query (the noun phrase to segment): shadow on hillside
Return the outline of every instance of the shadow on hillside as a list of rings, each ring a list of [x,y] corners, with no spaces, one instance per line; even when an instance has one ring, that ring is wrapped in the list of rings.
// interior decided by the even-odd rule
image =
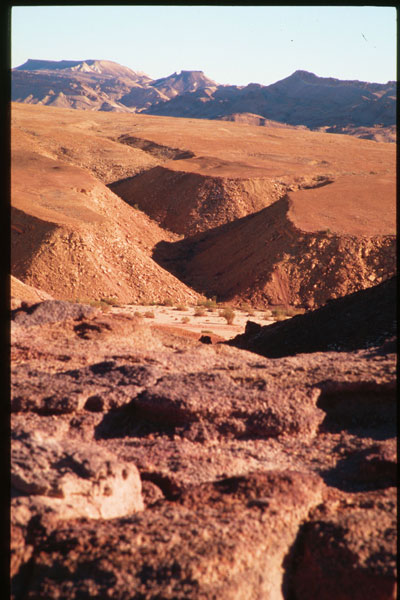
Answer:
[[[284,253],[295,252],[298,244],[294,227],[287,219],[289,204],[288,198],[284,197],[260,211],[185,238],[176,242],[161,241],[154,247],[152,257],[159,265],[196,291],[210,297],[216,296],[218,300],[229,300],[234,296],[249,289],[251,290],[257,282],[266,281],[270,278],[276,264],[282,260]],[[268,254],[264,251],[268,244]]]

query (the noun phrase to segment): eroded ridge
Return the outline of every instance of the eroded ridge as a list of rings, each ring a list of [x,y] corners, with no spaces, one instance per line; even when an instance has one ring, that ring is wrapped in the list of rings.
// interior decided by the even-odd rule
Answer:
[[[250,215],[175,242],[159,242],[152,254],[159,264],[168,269],[192,288],[206,291],[209,296],[217,295],[219,299],[238,303],[245,300],[256,306],[283,305],[317,308],[334,299],[381,282],[396,274],[396,238],[394,233],[367,236],[324,229],[309,231],[300,229],[290,217],[290,198],[285,196],[267,207]],[[304,194],[315,191],[311,189],[300,193]]]

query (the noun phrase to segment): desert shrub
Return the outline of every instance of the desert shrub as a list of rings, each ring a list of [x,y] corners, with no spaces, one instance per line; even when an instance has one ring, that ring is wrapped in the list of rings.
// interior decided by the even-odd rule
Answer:
[[[201,330],[201,333],[208,334],[212,334],[212,331],[210,330]]]
[[[244,312],[248,313],[251,309],[250,303],[244,302],[242,304],[241,302],[239,309]]]
[[[254,316],[255,314],[255,308],[248,302],[242,302],[238,308],[243,312],[244,312],[249,316]]]
[[[271,311],[272,315],[275,320],[281,320],[292,317],[299,314],[303,314],[304,313],[304,309],[292,307],[278,307],[271,309]]]
[[[91,300],[87,301],[87,304],[94,307],[101,308],[103,306],[105,306],[105,303],[104,303],[99,300]]]
[[[282,321],[287,319],[288,318],[287,315],[281,313],[276,315],[272,318],[276,321]]]
[[[143,306],[155,306],[159,304],[157,302],[146,297],[144,297],[144,298],[137,301],[137,304]]]
[[[288,316],[295,316],[301,314],[305,313],[304,309],[300,308],[290,307],[286,310]]]
[[[102,298],[101,300],[90,300],[83,302],[95,308],[100,308],[103,312],[107,312],[111,310],[111,306],[108,302],[104,302]]]
[[[225,308],[219,311],[219,316],[223,317],[227,322],[229,325],[233,323],[235,317],[235,313],[233,309],[230,307],[225,307]]]
[[[272,309],[271,308],[272,317],[276,320],[283,320],[287,318],[287,312],[285,308],[283,307],[277,307]]]
[[[135,317],[142,318],[143,316],[141,312],[140,311],[136,311],[133,313]]]
[[[100,301],[111,306],[119,305],[118,304],[118,299],[115,297],[102,297]]]
[[[175,310],[178,311],[186,311],[188,310],[186,306],[180,304],[176,306]]]
[[[190,322],[190,318],[186,316],[184,316],[183,318],[182,316],[181,322],[184,323],[188,323]]]
[[[206,313],[205,309],[201,306],[199,306],[195,308],[194,312],[194,316],[200,317],[205,315]]]
[[[211,298],[207,298],[203,300],[199,300],[197,304],[198,306],[202,306],[206,308],[216,308],[217,306],[217,301],[216,296],[215,296]]]
[[[144,313],[144,317],[149,318],[155,318],[155,315],[153,311],[147,311]]]
[[[172,299],[168,298],[165,298],[162,303],[163,306],[172,307],[173,305],[173,303]]]

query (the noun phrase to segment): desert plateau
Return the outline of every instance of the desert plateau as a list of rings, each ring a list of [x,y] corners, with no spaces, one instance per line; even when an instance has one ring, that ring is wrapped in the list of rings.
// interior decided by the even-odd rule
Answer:
[[[154,80],[108,61],[31,61],[15,70],[11,108],[11,600],[112,598],[118,600],[395,600],[396,594],[396,150],[392,112],[395,86],[323,79],[301,70],[272,86],[220,86],[196,70]]]

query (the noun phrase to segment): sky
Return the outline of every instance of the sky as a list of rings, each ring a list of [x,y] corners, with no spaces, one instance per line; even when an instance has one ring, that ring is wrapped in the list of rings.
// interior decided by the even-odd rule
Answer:
[[[12,68],[21,65],[28,59],[67,60],[101,59],[114,61],[135,71],[141,71],[155,79],[183,70],[201,70],[210,78],[220,84],[246,85],[252,82],[268,85],[289,76],[298,69],[309,71],[319,76],[383,83],[396,79],[396,11],[395,7],[349,6],[334,7],[323,6],[110,6],[13,6],[11,17],[11,44]]]

